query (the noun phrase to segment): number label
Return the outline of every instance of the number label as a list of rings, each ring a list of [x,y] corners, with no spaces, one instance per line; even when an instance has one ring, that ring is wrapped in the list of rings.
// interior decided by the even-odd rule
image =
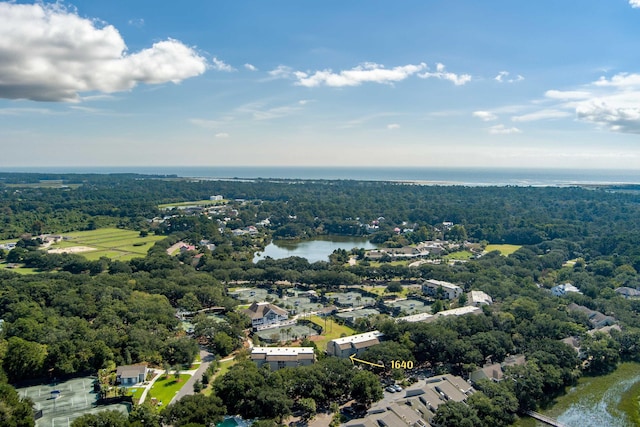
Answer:
[[[412,369],[414,364],[413,365],[413,361],[401,360],[392,360],[391,363],[391,368],[394,369]]]

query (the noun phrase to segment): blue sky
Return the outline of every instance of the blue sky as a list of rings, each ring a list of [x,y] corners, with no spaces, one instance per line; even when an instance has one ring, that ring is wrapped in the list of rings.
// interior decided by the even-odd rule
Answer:
[[[193,0],[188,2],[103,0],[72,2],[0,2],[0,167],[41,166],[180,166],[249,165],[382,166],[608,168],[636,169],[640,162],[640,0],[438,1],[227,1]]]

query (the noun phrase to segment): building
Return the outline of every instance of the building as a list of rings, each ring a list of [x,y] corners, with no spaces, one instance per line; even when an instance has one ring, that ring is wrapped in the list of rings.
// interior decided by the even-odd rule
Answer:
[[[472,291],[467,294],[467,305],[478,307],[482,305],[492,305],[493,303],[491,296],[482,291]]]
[[[432,426],[431,422],[439,406],[448,401],[465,402],[468,396],[476,391],[465,381],[459,377],[451,375],[443,375],[419,381],[404,390],[403,395],[399,393],[397,398],[390,401],[386,399],[375,404],[368,410],[365,418],[351,420],[344,425],[350,427],[425,427]]]
[[[457,298],[462,295],[463,291],[460,287],[454,284],[448,282],[437,280],[431,279],[427,279],[423,284],[422,288],[423,292],[431,296],[437,296],[441,291],[446,298],[451,300]]]
[[[215,196],[210,196],[210,201],[221,201],[223,200],[223,196],[221,195],[213,195]]]
[[[251,318],[253,328],[256,329],[260,327],[271,325],[276,325],[287,320],[288,319],[288,315],[287,311],[281,308],[267,302],[255,302],[247,309],[242,311]]]
[[[575,293],[582,294],[580,290],[575,286],[569,283],[565,283],[551,288],[551,292],[554,296],[558,296],[560,297],[565,295],[568,293]]]
[[[469,380],[474,383],[482,379],[488,379],[497,382],[501,381],[504,376],[504,368],[509,366],[522,365],[526,364],[526,359],[524,355],[513,355],[508,357],[501,363],[487,364],[477,370],[470,373]]]
[[[378,344],[382,341],[384,334],[378,331],[373,331],[371,332],[334,339],[328,342],[326,351],[329,356],[335,356],[341,358],[347,358],[353,355],[359,355],[370,347]]]
[[[639,298],[640,296],[640,292],[636,289],[628,287],[620,287],[615,289],[615,292],[620,295],[626,299],[633,298]]]
[[[251,359],[259,368],[267,363],[272,371],[288,367],[306,366],[315,363],[316,359],[313,347],[253,347],[251,354]]]
[[[583,313],[587,316],[588,320],[591,325],[593,329],[599,329],[616,324],[616,320],[613,316],[608,316],[602,313],[574,303],[572,303],[567,306],[568,311],[575,311]]]
[[[116,379],[121,385],[126,386],[132,385],[146,381],[147,369],[147,365],[126,365],[117,367],[116,374]]]

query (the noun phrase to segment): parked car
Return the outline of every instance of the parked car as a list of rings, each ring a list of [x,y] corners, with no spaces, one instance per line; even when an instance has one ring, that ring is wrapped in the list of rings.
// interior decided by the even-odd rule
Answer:
[[[386,391],[391,393],[395,393],[396,391],[395,387],[393,386],[389,386],[385,388]]]
[[[396,385],[391,386],[395,391],[396,392],[400,392],[404,389],[401,386],[396,384]]]

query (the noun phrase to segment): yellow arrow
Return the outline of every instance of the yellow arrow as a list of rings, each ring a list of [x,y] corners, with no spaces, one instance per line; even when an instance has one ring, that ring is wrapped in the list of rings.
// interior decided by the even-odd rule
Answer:
[[[352,362],[353,363],[355,364],[356,361],[362,363],[377,367],[384,368],[384,365],[382,364],[378,364],[374,363],[364,360],[356,358],[355,359],[355,355],[351,355],[349,358]]]

